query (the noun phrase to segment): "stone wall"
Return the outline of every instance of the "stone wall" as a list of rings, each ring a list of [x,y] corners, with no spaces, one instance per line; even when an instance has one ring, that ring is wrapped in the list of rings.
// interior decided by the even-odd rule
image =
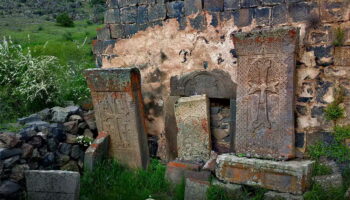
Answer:
[[[345,86],[346,92],[345,105],[349,105],[348,97],[350,93],[349,76],[348,70],[350,63],[345,55],[349,56],[349,47],[344,46],[335,48],[333,44],[336,37],[336,28],[340,27],[345,33],[344,45],[350,45],[350,6],[348,1],[342,0],[195,0],[176,1],[152,0],[107,0],[108,9],[105,15],[105,27],[98,30],[98,36],[94,44],[94,53],[96,57],[98,67],[125,67],[135,65],[140,69],[142,76],[142,88],[146,113],[148,134],[159,136],[159,145],[158,154],[163,158],[167,158],[166,147],[166,137],[163,107],[169,99],[171,77],[184,75],[194,71],[212,71],[218,69],[228,73],[235,84],[237,68],[242,66],[237,66],[237,56],[230,34],[237,32],[248,32],[255,29],[288,26],[299,28],[299,47],[297,55],[296,94],[296,140],[297,154],[302,158],[309,145],[320,139],[329,140],[331,123],[324,119],[323,108],[333,101],[333,89],[339,85]],[[350,119],[346,117],[343,122]]]
[[[94,113],[93,111],[85,111],[76,106],[69,106],[65,108],[59,107],[55,107],[51,109],[45,109],[35,114],[19,119],[17,124],[9,125],[6,129],[0,128],[0,199],[18,199],[24,190],[25,186],[24,171],[29,170],[62,170],[82,172],[83,168],[85,151],[89,145],[85,145],[78,141],[78,137],[83,136],[91,138],[95,138],[97,134]],[[19,132],[13,132],[14,127],[21,128]]]

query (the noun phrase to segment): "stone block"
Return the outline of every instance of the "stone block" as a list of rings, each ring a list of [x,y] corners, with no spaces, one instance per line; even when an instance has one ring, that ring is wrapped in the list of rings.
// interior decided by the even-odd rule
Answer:
[[[205,161],[210,158],[211,146],[211,141],[209,109],[209,98],[205,95],[196,95],[198,96],[184,97],[180,98],[175,105],[175,114],[178,130],[177,142],[178,148],[178,158],[182,160]]]
[[[119,7],[121,8],[131,6],[135,6],[138,2],[140,0],[117,0],[118,2]]]
[[[343,1],[337,1],[321,0],[319,3],[319,9],[322,23],[323,22],[334,22],[345,21],[349,20],[349,12],[348,14],[349,6]]]
[[[295,195],[287,193],[281,193],[273,191],[269,191],[264,194],[264,200],[304,200],[303,196],[301,195]]]
[[[179,17],[183,16],[184,12],[184,2],[182,1],[171,1],[173,2],[168,2],[166,5],[167,12],[167,16],[170,18],[181,18]]]
[[[123,25],[123,27],[124,33],[126,37],[129,37],[137,33],[139,29],[138,30],[139,26],[136,24],[127,24]]]
[[[259,4],[258,0],[242,0],[241,3],[241,8],[248,8],[257,7]]]
[[[241,9],[233,13],[234,20],[234,24],[239,27],[249,26],[251,24],[253,17],[254,10],[249,8],[244,8],[246,9]]]
[[[240,8],[240,1],[238,0],[224,0],[224,8],[225,12],[227,10],[236,10]]]
[[[222,12],[224,9],[224,0],[203,0],[203,6],[205,10],[212,12]]]
[[[97,40],[101,40],[101,41],[105,40],[109,40],[111,39],[111,35],[109,26],[106,26],[102,28],[98,28],[97,31]]]
[[[165,175],[166,179],[175,184],[179,184],[184,180],[186,171],[199,171],[201,167],[201,165],[197,163],[190,161],[184,161],[174,160],[176,161],[172,161],[167,164],[166,174]]]
[[[25,172],[26,183],[26,187],[28,194],[28,200],[37,200],[41,199],[60,200],[66,199],[67,200],[79,200],[80,182],[80,174],[77,172],[64,171],[56,170],[43,171],[39,170],[30,170]]]
[[[154,22],[158,21],[163,20],[166,18],[166,8],[164,4],[154,4],[156,5],[149,6],[148,9],[148,21],[150,22]]]
[[[99,40],[94,40],[93,43],[93,53],[96,54],[100,54],[107,53],[108,48],[109,49],[113,49],[114,46],[116,41],[114,40],[107,40],[103,41]]]
[[[94,141],[85,152],[84,161],[84,166],[85,170],[93,170],[95,166],[105,158],[108,156],[108,149],[110,140],[110,136],[107,134],[103,132],[101,132]]]
[[[110,24],[110,28],[111,36],[112,39],[120,39],[125,37],[124,28],[123,30],[123,25],[117,24]]]
[[[202,9],[202,0],[186,0],[184,1],[184,5],[185,15],[187,16],[201,11]]]
[[[255,31],[248,33],[240,33],[234,34],[232,38],[238,55],[237,86],[237,103],[235,143],[236,152],[244,154],[250,157],[261,157],[269,159],[276,159],[285,160],[294,158],[295,154],[294,111],[294,87],[295,53],[297,42],[298,31],[293,28],[284,28],[280,29]],[[261,81],[264,81],[265,88],[261,88]],[[265,78],[261,78],[263,73]]]
[[[292,19],[294,22],[307,21],[310,17],[310,15],[312,8],[311,4],[307,2],[301,2],[299,3],[294,3],[289,5],[288,7],[289,15]]]
[[[193,28],[197,30],[201,30],[200,31],[205,29],[206,27],[206,19],[205,15],[199,14],[194,18],[190,18],[190,23],[192,27]]]
[[[105,12],[104,23],[107,24],[119,24],[120,22],[120,13],[119,9],[109,9]]]
[[[155,4],[156,2],[156,0],[139,0],[139,5],[144,5]]]
[[[263,0],[261,1],[263,6],[271,6],[280,4],[284,3],[284,0]]]
[[[121,23],[125,24],[136,23],[137,21],[138,11],[137,13],[138,9],[136,6],[132,6],[134,7],[130,7],[122,8],[120,11],[120,19]]]
[[[272,7],[272,13],[271,18],[272,25],[276,25],[286,23],[288,19],[287,16],[288,11],[287,8],[286,4],[282,4]]]
[[[305,133],[296,133],[295,140],[295,146],[298,148],[303,148],[305,143]]]
[[[137,16],[137,24],[144,24],[148,23],[148,10],[147,6],[140,6],[138,7]]]
[[[264,8],[256,8],[254,9],[254,13],[255,19],[258,25],[269,25],[270,23],[271,8],[267,7],[262,7]]]
[[[97,128],[99,132],[104,132],[110,135],[110,140],[109,155],[117,160],[121,163],[133,168],[147,168],[149,161],[149,154],[147,142],[147,137],[145,127],[145,121],[143,109],[144,108],[142,95],[141,92],[141,79],[139,70],[136,68],[111,68],[107,69],[90,69],[85,71],[85,75],[89,88],[90,88],[95,112]]]
[[[250,158],[239,157],[228,154],[218,155],[217,161],[216,176],[219,180],[226,181],[233,183],[253,186],[257,186],[271,190],[296,194],[302,194],[306,191],[310,184],[311,173],[314,161],[302,160],[304,161],[274,161]]]
[[[184,200],[192,200],[196,199],[197,200],[206,200],[206,193],[210,185],[210,182],[208,181],[203,181],[190,178],[186,178],[185,185],[185,195]]]
[[[339,66],[349,66],[350,68],[350,46],[345,46],[341,47],[335,47],[334,54],[334,65]]]

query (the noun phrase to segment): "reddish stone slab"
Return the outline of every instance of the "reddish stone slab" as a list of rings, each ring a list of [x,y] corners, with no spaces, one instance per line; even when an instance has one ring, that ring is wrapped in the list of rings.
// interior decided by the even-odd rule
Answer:
[[[263,30],[247,33],[238,33],[232,36],[233,41],[238,55],[237,84],[237,103],[236,124],[235,151],[250,157],[259,157],[263,158],[285,160],[295,157],[294,111],[294,90],[295,62],[295,53],[297,42],[298,31],[295,29],[280,29],[276,30]]]
[[[109,155],[127,166],[134,168],[141,167],[146,168],[149,162],[149,156],[143,110],[143,104],[140,86],[140,71],[136,68],[115,68],[111,69],[90,69],[85,71],[85,75],[90,88],[94,107],[97,127],[99,132],[104,132],[110,135]]]
[[[286,192],[296,194],[303,194],[308,188],[310,186],[311,174],[314,161],[287,161],[283,162],[250,158],[239,157],[227,154],[223,154],[218,156],[217,162],[216,175],[218,179],[238,184],[243,184],[253,186],[257,186],[271,190],[275,190],[281,192]]]
[[[175,184],[180,184],[183,180],[185,177],[185,173],[189,171],[198,172],[200,169],[202,165],[189,161],[182,161],[176,160],[168,163],[167,166],[165,177],[170,181]]]

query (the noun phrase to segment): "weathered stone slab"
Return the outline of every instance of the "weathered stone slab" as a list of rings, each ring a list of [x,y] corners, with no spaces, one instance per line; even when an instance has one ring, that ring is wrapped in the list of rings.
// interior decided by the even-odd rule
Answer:
[[[175,102],[180,98],[177,96],[169,96],[165,102],[164,104],[165,122],[165,134],[167,145],[167,153],[166,151],[167,156],[166,156],[168,160],[172,160],[176,159],[177,155],[177,127],[174,108]]]
[[[97,164],[103,160],[108,154],[108,149],[110,140],[110,136],[107,134],[103,132],[101,132],[94,141],[85,152],[84,161],[84,168],[87,170],[93,170],[96,165]]]
[[[111,69],[94,69],[86,70],[85,75],[90,88],[94,106],[97,126],[99,132],[104,132],[110,135],[111,140],[109,150],[109,155],[132,168],[141,167],[146,168],[149,162],[149,155],[147,143],[147,137],[145,127],[142,96],[140,87],[140,71],[136,68],[113,68]]]
[[[25,172],[26,184],[28,195],[28,200],[64,200],[62,199],[69,200],[79,200],[80,182],[80,174],[77,172],[66,171],[54,170],[47,171],[41,170],[30,170]]]
[[[334,54],[334,65],[339,66],[349,66],[350,68],[350,48],[349,46],[345,46],[343,47],[335,47]]]
[[[295,157],[294,108],[294,85],[295,63],[295,55],[297,40],[297,29],[287,29],[267,30],[258,31],[247,33],[238,33],[232,36],[238,56],[237,83],[237,103],[236,128],[235,149],[237,153],[242,153],[249,157],[260,157],[264,158],[285,160]]]
[[[306,160],[302,161],[287,161],[283,162],[240,157],[228,154],[222,154],[224,155],[219,155],[217,160],[216,177],[221,180],[233,183],[253,186],[257,186],[271,190],[296,194],[302,194],[306,191],[310,184],[311,173],[314,162]]]
[[[206,161],[210,158],[211,146],[210,132],[209,101],[206,95],[195,95],[197,96],[185,97],[179,98],[175,106],[175,115],[178,128],[177,144],[178,146],[178,158],[181,160]]]
[[[187,178],[186,181],[185,186],[186,184],[185,191],[185,195],[184,200],[194,200],[192,199],[201,200],[206,200],[206,193],[210,185],[209,181],[205,182],[198,181],[193,179]]]

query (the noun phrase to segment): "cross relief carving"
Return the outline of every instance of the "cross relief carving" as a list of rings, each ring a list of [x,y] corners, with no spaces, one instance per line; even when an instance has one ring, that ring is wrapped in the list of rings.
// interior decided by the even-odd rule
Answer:
[[[276,87],[279,83],[279,81],[276,81],[269,76],[271,76],[272,64],[271,60],[263,58],[258,60],[252,68],[253,70],[257,70],[256,71],[253,76],[249,74],[250,78],[248,82],[249,87],[248,94],[253,95],[258,94],[259,98],[257,108],[254,112],[255,115],[249,127],[252,132],[260,132],[266,129],[271,129],[271,123],[269,119],[268,106],[268,93],[273,93],[273,94],[277,93],[277,87]],[[251,108],[256,108],[253,104]]]

